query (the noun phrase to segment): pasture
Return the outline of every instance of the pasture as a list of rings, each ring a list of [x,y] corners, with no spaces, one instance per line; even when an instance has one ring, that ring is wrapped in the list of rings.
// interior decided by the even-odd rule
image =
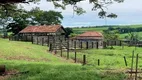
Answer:
[[[28,42],[21,42],[13,41],[9,41],[6,39],[0,39],[0,64],[2,64],[6,65],[7,71],[8,72],[14,72],[12,73],[28,71],[28,73],[22,74],[8,75],[4,76],[0,76],[0,79],[13,80],[122,80],[126,79],[126,77],[125,70],[129,67],[125,67],[123,60],[123,55],[128,55],[129,58],[131,55],[131,53],[128,53],[132,51],[133,47],[131,48],[126,48],[130,50],[132,50],[127,52],[125,51],[128,51],[124,49],[125,52],[124,53],[119,46],[117,50],[85,50],[77,54],[79,60],[79,54],[81,59],[81,57],[82,53],[87,55],[87,65],[82,66],[82,65],[80,62],[76,63],[74,63],[73,59],[70,59],[73,57],[73,53],[71,51],[70,54],[71,55],[69,60],[66,59],[66,57],[60,57],[57,52],[57,55],[51,54],[52,53],[48,52],[48,48],[47,46],[43,46],[32,44]],[[98,59],[98,57],[101,61],[100,66],[97,66],[96,63],[96,59]],[[138,53],[140,50],[141,49],[138,49]],[[122,51],[120,52],[116,53],[118,52],[116,51]],[[129,59],[128,62],[129,63],[130,63]],[[119,57],[118,58],[118,59],[115,58]],[[141,66],[142,65],[138,66],[141,67]],[[120,59],[120,63],[119,61]]]

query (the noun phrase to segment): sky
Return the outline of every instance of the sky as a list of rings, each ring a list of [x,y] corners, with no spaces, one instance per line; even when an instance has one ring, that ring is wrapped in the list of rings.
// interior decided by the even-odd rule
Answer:
[[[82,15],[78,16],[79,15],[73,15],[73,10],[72,6],[67,6],[66,10],[59,9],[55,9],[54,5],[52,3],[48,2],[45,1],[47,0],[40,0],[42,1],[38,4],[24,4],[24,8],[28,10],[33,9],[31,8],[38,6],[36,7],[40,7],[41,10],[50,11],[48,10],[53,10],[57,11],[62,12],[62,14],[64,18],[62,21],[62,22],[61,26],[62,25],[65,27],[75,27],[88,26],[105,25],[127,25],[138,24],[142,24],[142,7],[141,9],[142,4],[142,0],[124,0],[124,2],[122,3],[114,3],[108,6],[107,7],[107,12],[112,13],[110,12],[117,14],[118,16],[117,18],[113,19],[107,18],[106,20],[104,19],[100,19],[97,14],[98,13],[97,11],[93,11],[91,10],[92,6],[93,5],[89,4],[88,0],[85,0],[77,4],[78,6],[84,8],[82,9],[86,10],[86,13]]]

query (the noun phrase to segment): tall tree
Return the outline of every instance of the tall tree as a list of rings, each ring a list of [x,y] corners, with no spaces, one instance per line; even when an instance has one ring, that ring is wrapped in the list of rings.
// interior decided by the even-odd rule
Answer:
[[[8,24],[6,28],[7,28],[7,30],[14,33],[15,34],[16,34],[24,28],[30,24],[30,20],[27,18],[29,18],[29,14],[28,16],[27,11],[23,10],[21,12],[16,14],[17,15],[11,16],[12,19],[11,23]]]
[[[31,19],[32,17],[33,22],[35,22],[35,24],[44,25],[44,24],[48,25],[55,24],[61,24],[61,19],[62,21],[63,17],[61,13],[62,12],[51,11],[53,10],[48,11],[44,11],[39,9],[40,8],[34,8],[36,9],[32,9],[29,13],[31,14]]]

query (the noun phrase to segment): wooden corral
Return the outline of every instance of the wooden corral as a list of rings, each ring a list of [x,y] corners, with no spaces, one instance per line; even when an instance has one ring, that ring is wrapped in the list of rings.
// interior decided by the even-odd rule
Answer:
[[[106,40],[106,45],[109,46],[122,46],[123,41],[121,40]]]

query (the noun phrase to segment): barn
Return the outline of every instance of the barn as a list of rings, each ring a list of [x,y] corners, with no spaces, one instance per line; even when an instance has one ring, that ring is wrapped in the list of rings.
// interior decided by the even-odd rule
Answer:
[[[89,31],[85,32],[75,37],[75,39],[76,41],[86,43],[88,49],[89,48],[103,48],[103,39],[104,41],[103,34],[102,33],[94,31]]]
[[[25,28],[19,32],[19,39],[22,41],[30,41],[35,43],[40,44],[44,43],[49,45],[49,43],[53,43],[58,42],[61,40],[65,40],[66,31],[65,30],[63,27],[64,26],[58,25],[44,25],[42,26],[29,26]]]

